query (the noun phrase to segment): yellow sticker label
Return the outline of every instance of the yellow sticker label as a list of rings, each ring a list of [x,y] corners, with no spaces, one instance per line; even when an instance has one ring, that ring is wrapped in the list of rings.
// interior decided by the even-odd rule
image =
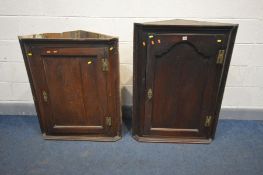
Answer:
[[[153,38],[154,36],[153,35],[149,35],[149,38]]]
[[[86,63],[91,64],[92,64],[92,61],[89,61]]]

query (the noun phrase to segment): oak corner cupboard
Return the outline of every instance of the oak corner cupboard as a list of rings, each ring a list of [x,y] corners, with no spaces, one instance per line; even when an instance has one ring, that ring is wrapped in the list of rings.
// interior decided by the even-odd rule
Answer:
[[[143,23],[136,23],[134,26],[134,67],[133,106],[132,128],[133,136],[137,141],[154,142],[205,143],[210,143],[214,138],[223,95],[238,25],[234,24],[194,21],[188,20],[170,20],[166,21]]]
[[[102,34],[83,31],[80,30],[61,33],[48,33],[25,36],[19,36],[20,43],[30,83],[34,101],[42,133],[45,139],[78,140],[109,141],[115,141],[121,138],[120,96],[119,98],[119,66],[118,43],[118,38]]]

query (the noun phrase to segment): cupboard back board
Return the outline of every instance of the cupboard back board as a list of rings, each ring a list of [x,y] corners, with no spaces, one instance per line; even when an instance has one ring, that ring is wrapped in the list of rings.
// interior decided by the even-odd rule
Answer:
[[[119,139],[121,135],[121,123],[119,101],[119,71],[118,48],[118,39],[110,36],[82,31],[71,31],[73,32],[55,33],[50,33],[37,35],[23,36],[19,37],[20,42],[35,104],[40,123],[42,133],[46,139],[92,140],[99,141],[114,141]]]
[[[238,25],[232,24],[217,23],[182,20],[171,20],[157,22],[138,24],[134,24],[134,77],[133,100],[133,125],[132,130],[134,138],[140,141],[153,142],[169,142],[192,143],[209,143],[214,138],[224,90],[233,47]]]

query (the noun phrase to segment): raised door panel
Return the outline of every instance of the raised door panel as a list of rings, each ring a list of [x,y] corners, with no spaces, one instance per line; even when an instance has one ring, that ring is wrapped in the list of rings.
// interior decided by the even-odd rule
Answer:
[[[216,99],[216,93],[219,87],[220,78],[222,66],[216,64],[217,60],[218,51],[224,47],[225,39],[225,35],[201,34],[156,34],[148,40],[147,46],[146,89],[152,92],[145,102],[145,111],[144,134],[186,137],[192,137],[205,138],[209,136],[210,129],[205,127],[206,116],[213,115]]]
[[[107,86],[108,80],[106,73],[102,69],[103,60],[108,56],[105,48],[34,48],[33,53],[34,57],[29,60],[30,64],[38,64],[38,69],[31,69],[32,71],[34,84],[38,84],[38,96],[40,97],[43,108],[43,112],[46,119],[47,130],[47,134],[93,134],[106,134],[109,129],[105,123],[105,117],[107,116],[108,110]]]

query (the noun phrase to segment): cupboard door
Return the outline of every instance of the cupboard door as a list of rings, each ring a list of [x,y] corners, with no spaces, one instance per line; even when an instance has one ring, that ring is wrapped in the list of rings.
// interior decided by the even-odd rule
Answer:
[[[40,48],[35,48],[33,48],[33,57],[29,61],[32,73],[34,84],[36,85],[37,93],[41,102],[43,107],[42,112],[46,118],[47,134],[105,134],[109,132],[110,128],[105,124],[108,116],[108,100],[107,93],[108,78],[107,73],[103,67],[104,63],[108,60],[108,52],[106,48]]]
[[[147,46],[146,86],[145,116],[144,123],[144,135],[171,136],[194,138],[209,138],[211,133],[211,123],[215,112],[217,94],[219,89],[220,79],[223,65],[219,64],[217,59],[219,51],[225,49],[225,35],[215,34],[174,34],[153,34],[148,37]]]

